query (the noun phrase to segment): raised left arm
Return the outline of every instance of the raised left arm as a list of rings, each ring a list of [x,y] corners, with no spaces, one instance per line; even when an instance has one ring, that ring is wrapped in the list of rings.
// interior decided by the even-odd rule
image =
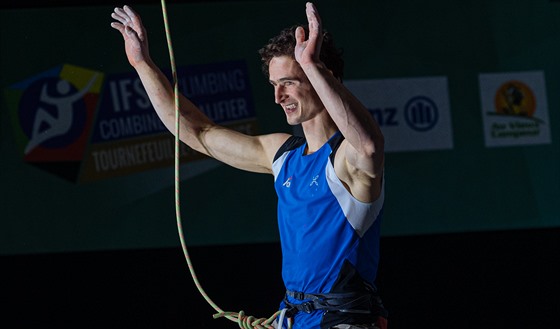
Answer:
[[[377,123],[365,107],[324,65],[319,58],[322,41],[322,34],[321,21],[315,6],[311,3],[307,3],[306,12],[309,24],[309,35],[306,41],[303,28],[296,29],[296,44],[295,57],[313,86],[331,117],[345,138],[345,144],[340,146],[346,160],[348,180],[356,181],[367,186],[379,187],[384,163],[384,139],[381,131]]]

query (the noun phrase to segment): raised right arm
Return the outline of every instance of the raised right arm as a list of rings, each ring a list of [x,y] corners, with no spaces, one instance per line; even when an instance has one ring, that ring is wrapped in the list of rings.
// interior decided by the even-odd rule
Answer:
[[[276,134],[257,136],[251,136],[217,125],[201,112],[192,102],[182,95],[179,95],[179,107],[181,116],[179,130],[181,140],[193,149],[234,167],[249,171],[265,173],[271,173],[272,159],[276,151],[287,138],[287,134]],[[153,106],[159,117],[170,132],[175,134],[176,130],[175,98],[172,86],[168,79],[150,58],[149,51],[147,33],[139,15],[128,5],[121,8],[116,8],[111,16],[117,21],[110,25],[121,33],[125,42],[125,49],[129,62],[137,72]]]

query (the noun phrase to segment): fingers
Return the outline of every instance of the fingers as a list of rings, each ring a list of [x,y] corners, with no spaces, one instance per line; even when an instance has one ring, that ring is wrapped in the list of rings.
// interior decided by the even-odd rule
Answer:
[[[130,7],[126,5],[123,8],[125,13],[126,13],[129,18],[134,25],[139,26],[141,25],[141,20],[139,15]]]
[[[297,27],[295,32],[296,44],[299,45],[305,42],[305,30],[300,26],[298,27]]]
[[[128,26],[130,20],[128,18],[126,14],[123,9],[119,8],[115,8],[112,14],[110,16],[118,22],[113,22],[111,23],[111,27],[118,30],[121,34],[125,35],[126,31],[125,27]]]
[[[320,35],[321,31],[321,22],[320,17],[316,8],[314,4],[310,2],[307,2],[306,7],[306,13],[308,21],[310,33],[310,37]]]
[[[123,9],[128,15],[133,16],[138,16],[134,10],[129,6],[124,4]]]
[[[125,11],[121,8],[117,8],[116,7],[111,15],[112,18],[120,22],[121,24],[126,25],[131,21],[129,17]]]
[[[144,32],[141,20],[139,15],[129,6],[126,5],[121,8],[116,7],[111,15],[111,17],[117,21],[111,23],[111,27],[112,27],[118,30],[124,35],[136,37],[140,40],[144,40]]]
[[[126,25],[140,26],[141,24],[141,20],[139,15],[130,7],[125,5],[123,8],[116,7],[111,15],[111,17],[120,22],[121,24]]]
[[[109,25],[113,28],[116,29],[120,32],[123,33],[124,31],[124,25],[123,25],[120,23],[113,22]]]
[[[308,21],[308,25],[309,33],[307,41],[303,44],[303,40],[305,37],[303,30],[300,32],[299,37],[296,30],[296,38],[298,45],[305,45],[305,51],[301,53],[301,60],[305,60],[306,57],[309,60],[315,61],[319,61],[319,59],[322,43],[322,32],[321,21],[317,10],[313,3],[307,1],[306,6],[306,13]]]

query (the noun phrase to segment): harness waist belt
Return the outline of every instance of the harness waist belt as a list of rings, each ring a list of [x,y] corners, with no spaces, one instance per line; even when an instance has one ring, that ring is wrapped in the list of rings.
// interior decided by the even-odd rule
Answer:
[[[287,312],[287,316],[291,317],[300,311],[310,313],[315,310],[333,311],[349,313],[371,314],[373,311],[373,307],[377,302],[377,296],[368,291],[360,292],[327,293],[321,294],[312,294],[301,292],[287,290],[284,302],[289,308]],[[297,300],[304,301],[303,303],[297,304],[289,302],[288,296]],[[379,306],[381,306],[379,298]]]

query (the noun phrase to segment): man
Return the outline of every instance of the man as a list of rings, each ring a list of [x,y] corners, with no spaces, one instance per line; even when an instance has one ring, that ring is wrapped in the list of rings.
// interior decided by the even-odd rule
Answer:
[[[282,274],[287,291],[281,307],[288,310],[287,316],[293,319],[294,328],[373,328],[386,326],[385,313],[374,286],[379,256],[379,227],[383,211],[384,189],[383,175],[384,161],[384,140],[378,125],[368,111],[341,83],[342,61],[328,33],[323,33],[320,18],[314,4],[306,3],[308,30],[301,27],[285,30],[260,51],[264,69],[274,90],[275,101],[284,110],[288,124],[301,126],[305,138],[279,133],[251,136],[216,125],[185,97],[180,94],[180,140],[195,150],[239,169],[273,175],[278,196],[278,219],[283,258]],[[159,117],[171,132],[175,132],[175,107],[173,89],[169,81],[149,57],[147,34],[139,16],[128,5],[114,10],[112,27],[120,31],[124,39],[127,58],[138,74]]]

